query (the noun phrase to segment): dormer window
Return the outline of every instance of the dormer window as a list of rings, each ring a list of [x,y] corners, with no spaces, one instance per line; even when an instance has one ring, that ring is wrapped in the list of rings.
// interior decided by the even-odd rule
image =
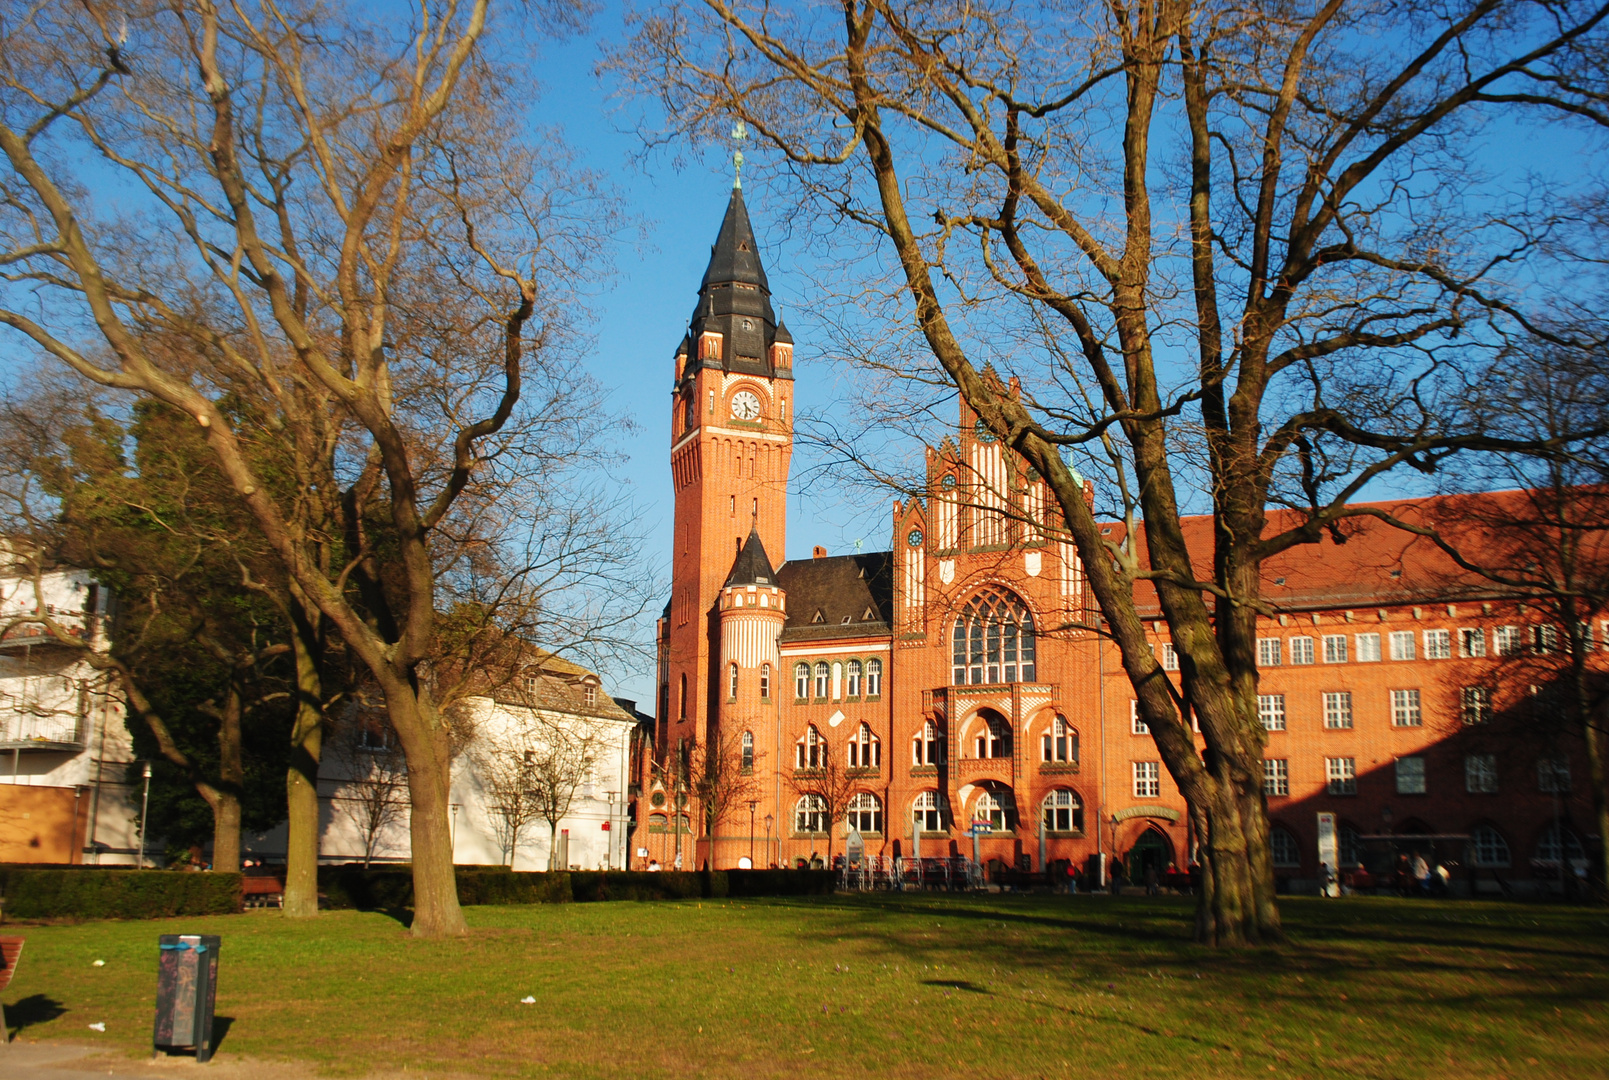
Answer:
[[[584,698],[586,706],[592,706],[596,705],[597,699],[597,686],[588,683],[584,688]]]
[[[817,609],[812,620],[813,624],[825,624],[824,612],[821,609]]]

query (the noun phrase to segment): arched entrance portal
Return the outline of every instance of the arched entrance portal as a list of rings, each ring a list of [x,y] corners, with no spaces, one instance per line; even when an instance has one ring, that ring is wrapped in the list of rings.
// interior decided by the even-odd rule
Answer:
[[[1174,862],[1173,846],[1164,834],[1153,826],[1145,830],[1130,849],[1126,857],[1127,875],[1131,882],[1145,882],[1147,870],[1154,870],[1159,879]]]

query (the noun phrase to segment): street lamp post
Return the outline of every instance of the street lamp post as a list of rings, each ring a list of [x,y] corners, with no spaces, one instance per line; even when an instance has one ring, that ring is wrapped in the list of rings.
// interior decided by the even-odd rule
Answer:
[[[616,791],[606,791],[606,797],[608,806],[606,830],[610,833],[606,840],[606,870],[613,870],[612,858],[616,840],[614,833],[614,810]]]
[[[143,767],[143,782],[142,809],[140,821],[140,838],[138,868],[145,868],[147,827],[150,782],[152,774],[152,768],[150,763],[146,762]]]
[[[751,825],[750,832],[750,845],[749,856],[751,868],[753,864],[755,833],[755,813],[758,801],[750,799],[748,803],[750,810]]]
[[[771,849],[771,833],[774,822],[774,818],[772,814],[767,814],[764,819],[764,823],[766,831],[767,851],[769,856]],[[781,861],[779,856],[777,862]]]

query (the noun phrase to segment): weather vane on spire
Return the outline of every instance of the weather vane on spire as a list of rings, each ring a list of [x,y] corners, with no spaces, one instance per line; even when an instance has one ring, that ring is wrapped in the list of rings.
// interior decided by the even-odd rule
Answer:
[[[741,188],[741,171],[744,161],[744,156],[741,149],[742,142],[747,136],[746,126],[740,118],[736,123],[731,132],[731,136],[735,144],[733,155],[734,175],[734,188]]]

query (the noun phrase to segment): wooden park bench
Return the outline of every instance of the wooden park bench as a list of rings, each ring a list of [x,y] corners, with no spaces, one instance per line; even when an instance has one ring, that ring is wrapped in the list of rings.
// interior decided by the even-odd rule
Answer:
[[[242,903],[245,908],[283,907],[284,882],[273,876],[247,876],[242,879]]]

